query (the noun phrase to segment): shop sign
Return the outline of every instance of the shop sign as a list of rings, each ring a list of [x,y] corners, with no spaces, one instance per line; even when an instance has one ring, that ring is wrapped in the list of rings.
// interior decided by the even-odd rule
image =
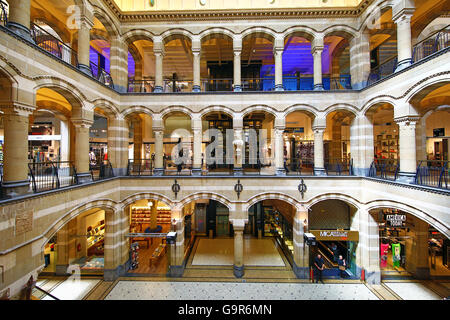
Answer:
[[[359,232],[357,231],[345,230],[310,230],[310,233],[314,234],[316,238],[316,240],[323,241],[359,241]]]
[[[406,217],[406,215],[400,214],[385,214],[385,220],[388,224],[388,226],[393,227],[405,227]]]

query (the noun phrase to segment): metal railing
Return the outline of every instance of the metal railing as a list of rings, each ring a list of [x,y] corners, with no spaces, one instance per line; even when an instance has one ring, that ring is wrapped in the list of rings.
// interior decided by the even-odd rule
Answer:
[[[139,80],[129,79],[128,82],[128,92],[130,93],[134,92],[135,93],[150,93],[154,91],[155,85],[155,80]]]
[[[163,174],[166,175],[191,175],[192,173],[192,158],[190,163],[186,163],[176,164],[175,161],[169,157],[164,159],[164,170]]]
[[[436,52],[437,52],[450,46],[450,25],[447,25],[446,27],[434,33],[425,39],[418,43],[413,47],[412,59],[413,63],[417,62]]]
[[[206,170],[202,170],[202,175],[212,175],[210,176],[217,175],[233,175],[233,165],[231,164],[217,164],[215,163],[211,164],[205,164]],[[202,167],[203,169],[203,164]]]
[[[56,57],[78,68],[77,52],[70,47],[37,25],[32,22],[30,28],[31,37],[39,47]]]
[[[90,64],[91,73],[94,78],[98,81],[107,86],[114,89],[114,85],[113,80],[111,76],[107,71],[102,68],[97,66],[96,64],[91,61]]]
[[[153,175],[153,160],[151,159],[129,159],[128,162],[127,171],[127,175],[130,176],[149,176]]]
[[[233,91],[233,79],[202,79],[201,81],[201,85],[202,91],[214,92],[215,91]]]
[[[351,77],[349,76],[341,76],[337,77],[330,77],[330,90],[348,90],[352,89],[351,82]]]
[[[385,159],[375,159],[372,163],[370,167],[368,176],[370,177],[374,177],[379,178],[386,180],[396,180],[399,170],[399,163],[397,160]]]
[[[114,177],[114,174],[112,166],[109,160],[103,160],[101,163],[97,164],[90,164],[90,170],[91,176],[93,181],[96,181]]]
[[[8,21],[8,16],[7,12],[8,4],[1,0],[0,1],[0,25],[6,26]]]
[[[33,162],[28,164],[31,184],[34,193],[56,189],[67,186],[78,184],[78,179],[75,167],[71,161],[60,161],[56,162]]]
[[[415,184],[428,186],[446,189],[449,189],[449,185],[450,183],[449,179],[450,171],[450,165],[449,161],[429,160],[418,161],[415,179]]]
[[[314,159],[312,158],[303,158],[299,159],[292,159],[286,162],[284,166],[287,175],[314,175]]]
[[[378,66],[372,69],[368,77],[366,86],[367,85],[368,86],[394,73],[397,66],[397,60],[398,60],[397,56],[395,56],[390,58]]]
[[[168,80],[164,80],[164,86],[163,91],[168,93],[173,92],[173,93],[180,92],[192,92],[193,88],[193,80],[182,80],[180,79],[174,80],[166,79]]]
[[[353,166],[353,159],[341,159],[335,158],[337,159],[325,159],[324,164],[325,170],[327,175],[354,175]]]

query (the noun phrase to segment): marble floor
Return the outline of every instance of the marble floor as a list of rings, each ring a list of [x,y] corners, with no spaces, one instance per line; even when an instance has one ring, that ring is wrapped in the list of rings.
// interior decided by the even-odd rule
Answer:
[[[384,284],[392,290],[399,296],[404,300],[442,300],[442,298],[437,294],[422,284],[418,282],[384,282]]]
[[[200,239],[194,254],[192,262],[192,266],[232,266],[234,259],[234,239],[229,238],[217,239]],[[274,240],[270,238],[262,239],[244,239],[244,263],[246,266],[285,267],[285,264],[279,252],[276,247]]]
[[[379,300],[364,284],[321,284],[299,283],[254,283],[188,282],[130,281],[119,281],[111,291],[105,298],[105,300],[159,300],[163,299],[176,300],[278,300]]]
[[[66,279],[43,279],[37,281],[36,285],[50,293],[52,295],[61,300],[80,300],[88,294],[95,286],[102,281],[99,279],[80,279],[68,278]],[[36,289],[35,289],[32,295],[39,299],[44,300],[54,300],[53,298]]]

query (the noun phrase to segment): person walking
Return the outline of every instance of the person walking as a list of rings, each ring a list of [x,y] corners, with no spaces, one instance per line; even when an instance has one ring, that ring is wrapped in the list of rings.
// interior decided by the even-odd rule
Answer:
[[[316,283],[318,283],[319,279],[323,284],[322,276],[322,272],[324,269],[324,261],[321,255],[322,254],[318,254],[314,260],[314,269],[315,273]]]
[[[336,263],[338,259],[338,249],[337,245],[333,242],[331,245],[331,249],[333,253],[333,262],[335,262]]]
[[[339,255],[338,261],[338,266],[340,273],[340,278],[345,278],[346,262],[342,255]]]

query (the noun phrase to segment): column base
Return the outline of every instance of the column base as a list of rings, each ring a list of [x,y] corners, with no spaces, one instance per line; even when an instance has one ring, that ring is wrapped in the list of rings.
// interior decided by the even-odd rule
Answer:
[[[324,168],[319,168],[315,167],[314,170],[314,175],[317,176],[326,176],[326,172]]]
[[[370,168],[353,168],[353,174],[356,176],[360,176],[367,177],[369,174]]]
[[[275,87],[275,89],[273,90],[278,91],[284,91],[283,85],[281,84],[276,84]]]
[[[13,32],[20,36],[22,38],[32,43],[36,43],[35,42],[31,36],[31,34],[30,29],[21,24],[14,22],[8,22],[6,26],[9,29]]]
[[[295,275],[298,279],[309,279],[309,273],[310,269],[307,267],[300,267],[296,265],[295,261],[294,260],[293,267],[293,271]]]
[[[104,269],[104,281],[114,281],[125,274],[127,270],[127,265],[128,263],[123,264],[125,265],[119,265],[117,268],[113,269]]]
[[[91,173],[87,172],[89,173],[77,173],[78,184],[83,184],[88,183],[93,181]]]
[[[240,266],[233,265],[233,272],[235,277],[238,278],[242,278],[244,275],[244,265]]]
[[[15,197],[26,194],[30,192],[30,182],[27,180],[22,180],[20,181],[6,181],[2,182],[2,187],[4,190],[5,195],[9,198],[11,197]]]
[[[234,92],[242,92],[242,89],[240,85],[235,85],[233,89]]]
[[[91,77],[92,77],[92,73],[90,67],[86,65],[82,64],[78,64],[78,69],[87,75]]]
[[[120,176],[126,176],[127,174],[127,168],[113,168],[113,173],[115,177]]]
[[[233,168],[233,175],[236,176],[243,176],[243,169],[241,168]]]
[[[283,168],[276,168],[275,175],[278,176],[286,176],[286,170]]]
[[[322,83],[318,84],[315,84],[313,88],[314,91],[323,91],[324,89],[324,87]]]
[[[397,66],[394,72],[398,72],[408,67],[412,64],[412,59],[410,58],[397,62]]]
[[[201,92],[201,87],[198,85],[194,85],[192,91],[193,92]]]
[[[351,84],[352,90],[360,90],[366,87],[367,83],[367,81],[362,81],[364,82],[357,83],[353,83]]]
[[[415,178],[416,174],[415,172],[399,172],[397,177],[396,181],[410,184],[415,182]]]
[[[202,174],[202,169],[200,168],[193,168],[192,171],[192,175],[195,176],[201,176]]]
[[[155,168],[153,171],[153,175],[156,176],[163,176],[164,172],[164,168]]]
[[[126,87],[115,84],[114,85],[114,89],[118,92],[122,93],[126,93],[128,90],[128,88]]]
[[[155,86],[154,91],[152,92],[157,93],[163,93],[163,87],[161,86]]]
[[[182,265],[178,265],[180,266],[169,266],[169,270],[167,274],[167,276],[172,277],[182,277],[184,272],[184,266]]]
[[[376,285],[381,284],[381,271],[379,270],[375,271],[371,271],[365,270],[365,281],[367,284]]]

